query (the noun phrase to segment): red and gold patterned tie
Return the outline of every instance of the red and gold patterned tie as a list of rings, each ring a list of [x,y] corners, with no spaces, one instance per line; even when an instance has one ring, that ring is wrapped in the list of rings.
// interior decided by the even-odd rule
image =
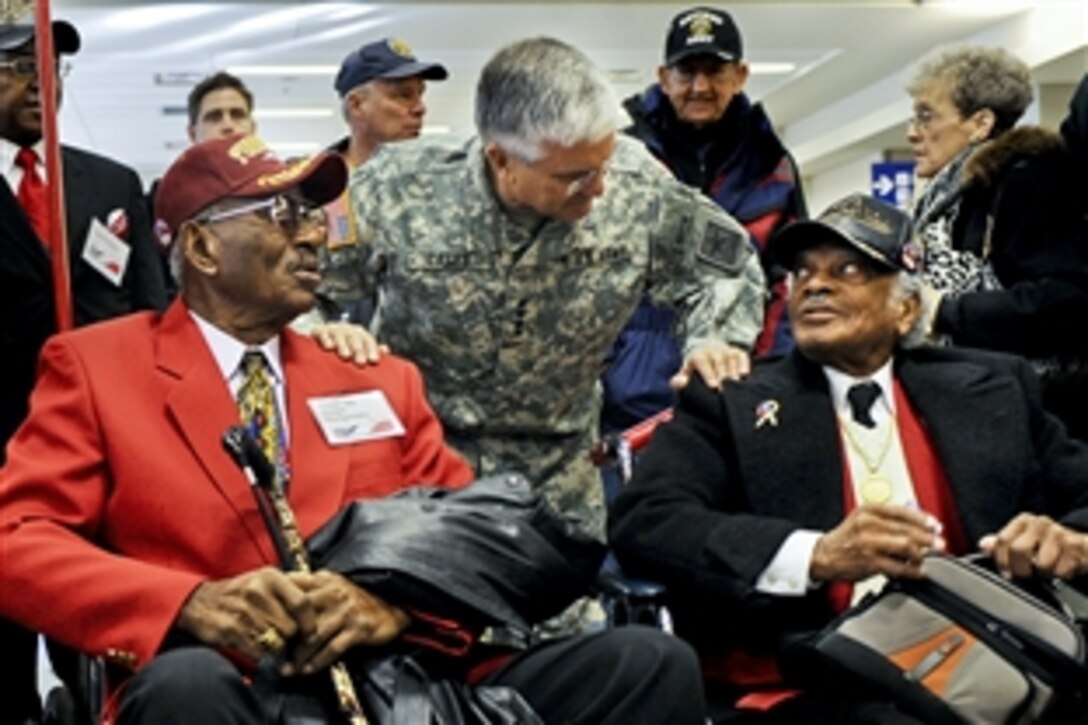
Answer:
[[[269,462],[274,466],[282,481],[283,466],[285,461],[283,428],[277,411],[274,389],[264,354],[259,351],[246,351],[242,357],[241,368],[245,377],[238,393],[237,400],[242,422],[257,441]]]

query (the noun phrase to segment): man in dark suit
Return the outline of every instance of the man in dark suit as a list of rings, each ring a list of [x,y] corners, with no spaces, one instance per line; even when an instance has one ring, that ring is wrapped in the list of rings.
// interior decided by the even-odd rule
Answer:
[[[56,331],[54,297],[49,254],[43,239],[48,222],[37,205],[26,201],[27,187],[34,178],[46,187],[40,89],[35,53],[35,38],[33,25],[4,24],[0,26],[0,171],[4,178],[0,190],[0,358],[0,463],[8,440],[25,417],[38,354],[46,338]],[[163,307],[165,291],[158,250],[141,196],[141,182],[132,170],[110,160],[76,149],[62,146],[68,249],[75,322],[83,325],[141,309]],[[35,643],[33,634],[15,630],[0,620],[0,678],[5,683],[0,698],[0,722],[21,723],[38,711],[33,658]],[[53,22],[54,47],[59,56],[77,53],[81,42],[77,30],[65,21]]]
[[[1088,570],[1088,449],[1068,439],[1061,425],[1041,409],[1037,382],[1024,360],[995,354],[943,349],[903,349],[900,343],[918,319],[920,306],[909,217],[859,194],[836,203],[816,221],[794,223],[773,240],[774,254],[791,275],[790,310],[798,349],[788,356],[758,365],[749,378],[716,392],[696,381],[682,393],[675,420],[657,431],[629,486],[616,501],[609,534],[627,572],[663,580],[672,594],[678,632],[698,647],[713,697],[729,703],[719,714],[737,717],[732,701],[753,685],[783,685],[777,656],[793,635],[817,629],[882,577],[920,577],[923,556],[939,549],[960,555],[981,547],[1006,574],[1072,577]],[[780,702],[761,700],[782,721],[894,721],[902,716],[880,702],[832,702],[807,694]]]

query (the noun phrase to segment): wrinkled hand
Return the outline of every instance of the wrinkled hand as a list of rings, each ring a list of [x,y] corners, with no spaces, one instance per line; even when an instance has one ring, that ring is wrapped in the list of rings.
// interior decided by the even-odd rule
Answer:
[[[720,389],[725,380],[740,380],[749,374],[751,367],[749,355],[745,350],[723,343],[712,343],[695,349],[685,359],[681,368],[670,380],[670,385],[675,391],[683,388],[690,382],[692,371],[697,372],[711,389]]]
[[[274,568],[267,567],[229,579],[205,582],[194,590],[178,615],[177,626],[212,646],[234,649],[256,660],[266,654],[272,654],[288,640],[297,637],[303,640],[312,638],[317,627],[316,613],[304,590],[290,580],[286,574]],[[273,627],[280,637],[273,636],[262,644],[261,636]]]
[[[295,572],[288,575],[294,585],[303,591],[315,610],[317,626],[311,635],[300,639],[281,672],[286,675],[317,672],[331,665],[350,649],[358,645],[382,645],[391,641],[409,625],[410,618],[404,611],[361,589],[339,574],[327,571],[310,573]]]
[[[311,335],[324,349],[333,351],[344,360],[351,360],[361,367],[378,362],[382,354],[389,354],[388,345],[379,344],[374,336],[361,326],[346,322],[330,322],[317,325],[311,330]]]
[[[1067,528],[1045,516],[1024,513],[1017,516],[997,533],[984,536],[979,543],[980,549],[994,558],[998,571],[1007,577],[1049,576],[1067,579],[1088,571],[1088,535]]]
[[[938,342],[941,336],[935,330],[937,315],[944,297],[944,293],[938,291],[927,283],[923,283],[919,289],[920,305],[920,312],[914,324],[908,332],[899,342],[904,348],[914,348],[925,345],[930,345]]]
[[[920,578],[922,559],[928,553],[946,548],[940,533],[940,525],[934,517],[903,505],[861,505],[853,511],[836,527],[819,538],[814,550],[810,567],[810,578],[814,581],[831,581],[835,580],[858,581],[878,573],[892,577]]]

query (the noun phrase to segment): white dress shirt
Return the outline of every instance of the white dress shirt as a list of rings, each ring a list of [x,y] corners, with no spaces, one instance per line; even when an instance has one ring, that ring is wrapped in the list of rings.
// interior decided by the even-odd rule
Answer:
[[[840,431],[841,449],[845,453],[856,503],[864,502],[860,487],[870,472],[866,463],[851,443],[844,429],[848,425],[850,434],[865,450],[870,462],[876,462],[890,434],[887,451],[876,470],[892,484],[892,495],[888,503],[916,507],[917,501],[906,462],[898,427],[895,423],[895,405],[892,383],[892,363],[891,359],[868,378],[855,378],[835,369],[824,366]],[[764,593],[789,596],[802,596],[815,585],[808,577],[816,541],[826,532],[801,529],[789,535],[757,580],[755,588]],[[874,402],[870,412],[876,426],[871,429],[854,422],[847,394],[852,385],[872,381],[880,387],[882,393]]]
[[[285,447],[289,441],[289,426],[286,413],[285,380],[282,368],[280,350],[281,344],[279,335],[275,335],[260,346],[246,345],[215,326],[190,309],[189,313],[195,322],[210,350],[219,368],[223,379],[229,387],[232,396],[235,400],[246,376],[240,366],[244,353],[251,351],[261,351],[268,363],[277,407],[280,413],[280,420]]]
[[[16,164],[16,157],[21,147],[6,139],[0,138],[0,172],[9,185],[13,195],[16,195],[24,173],[22,168]],[[39,140],[32,148],[37,152],[38,156],[37,166],[39,175],[43,181],[47,179],[45,164],[45,149],[43,140]]]

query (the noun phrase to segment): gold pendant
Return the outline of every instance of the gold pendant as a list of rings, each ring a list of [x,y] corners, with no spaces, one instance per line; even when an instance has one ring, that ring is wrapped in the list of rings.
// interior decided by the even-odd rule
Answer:
[[[862,483],[859,490],[862,498],[865,503],[872,504],[884,504],[891,500],[892,494],[892,485],[889,479],[882,475],[875,473],[870,473]]]

